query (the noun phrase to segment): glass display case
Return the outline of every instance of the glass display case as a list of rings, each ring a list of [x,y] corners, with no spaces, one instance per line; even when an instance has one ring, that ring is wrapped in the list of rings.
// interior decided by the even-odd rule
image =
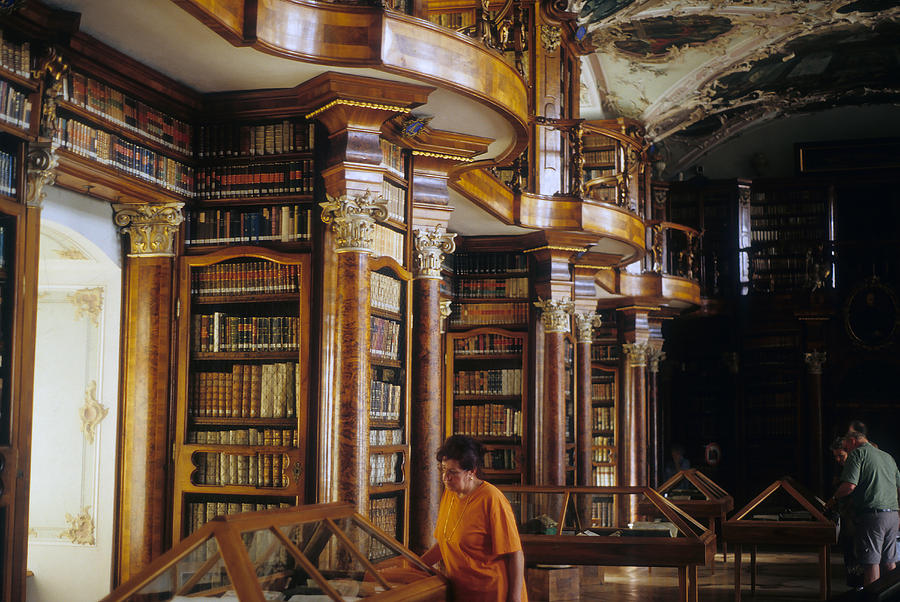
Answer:
[[[101,602],[156,602],[236,599],[242,601],[286,600],[297,602],[355,601],[361,599],[434,601],[447,599],[447,580],[395,540],[383,533],[347,503],[333,503],[245,513],[216,517],[155,560],[140,573],[112,592]]]

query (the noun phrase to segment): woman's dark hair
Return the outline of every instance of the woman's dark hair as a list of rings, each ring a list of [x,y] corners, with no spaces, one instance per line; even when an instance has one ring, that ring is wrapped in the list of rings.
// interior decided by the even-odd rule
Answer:
[[[482,445],[470,437],[462,435],[454,435],[447,438],[436,454],[436,458],[438,462],[446,460],[456,460],[462,470],[477,470],[481,467],[483,450]]]

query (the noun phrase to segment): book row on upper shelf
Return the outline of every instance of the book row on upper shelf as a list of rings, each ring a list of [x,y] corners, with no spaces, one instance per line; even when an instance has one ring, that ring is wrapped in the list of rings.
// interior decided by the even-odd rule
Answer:
[[[592,438],[592,446],[596,448],[612,447],[615,443],[614,441],[614,437],[606,435],[598,435],[593,437]]]
[[[615,384],[611,382],[607,383],[595,383],[597,382],[591,384],[591,397],[593,402],[615,402]]]
[[[453,343],[454,347],[454,355],[458,357],[475,356],[491,354],[521,354],[523,349],[523,338],[494,333],[484,333],[473,336],[455,339]]]
[[[402,471],[403,461],[403,452],[394,452],[392,453],[376,453],[370,455],[369,484],[375,486],[389,484],[402,483],[404,479]]]
[[[371,429],[369,433],[369,442],[370,446],[382,446],[403,445],[403,429],[394,429]]]
[[[402,148],[382,138],[380,143],[382,154],[382,164],[392,170],[400,177],[405,177],[405,155]]]
[[[527,303],[454,303],[451,307],[451,314],[450,323],[454,326],[523,324],[527,323],[529,307]]]
[[[386,207],[388,214],[388,218],[401,223],[406,223],[405,209],[406,205],[406,189],[395,184],[387,180],[382,180],[382,197],[387,203]]]
[[[399,420],[401,415],[402,395],[402,387],[393,383],[376,380],[372,380],[370,387],[370,399],[369,414],[370,418],[376,420],[395,421]]]
[[[284,488],[290,485],[290,480],[284,469],[290,466],[290,457],[281,453],[262,453],[196,452],[191,456],[196,469],[192,475],[192,482],[197,485],[267,487]]]
[[[192,533],[217,516],[227,515],[291,507],[293,504],[285,502],[277,503],[261,503],[234,501],[217,501],[209,500],[200,502],[191,502],[187,504],[188,528],[188,534]],[[283,549],[279,553],[287,554],[287,550]]]
[[[295,153],[309,151],[315,147],[315,123],[302,120],[284,119],[280,121],[262,124],[241,124],[233,122],[203,125],[199,125],[197,156],[202,159],[208,158],[252,156]]]
[[[615,408],[610,406],[604,407],[592,407],[592,429],[595,431],[609,431],[613,430],[615,422]]]
[[[459,395],[503,395],[508,396],[521,395],[522,389],[522,369],[489,369],[487,370],[459,370],[454,372],[454,384],[453,393]]]
[[[262,196],[311,195],[314,190],[314,167],[312,159],[299,159],[297,160],[201,167],[197,170],[195,181],[195,197],[201,200],[212,200],[228,198],[242,198]]]
[[[453,409],[453,433],[476,437],[522,437],[521,410],[501,404],[483,404],[481,405],[456,405]]]
[[[611,447],[594,447],[592,451],[592,461],[596,463],[608,463],[613,461],[614,455]]]
[[[285,293],[300,292],[300,266],[295,264],[284,264],[268,261],[246,261],[238,263],[222,263],[194,268],[191,272],[191,294],[199,296],[240,295]]]
[[[457,276],[462,276],[478,274],[526,273],[527,269],[527,258],[524,254],[501,253],[480,253],[459,252],[452,254],[448,254],[447,258],[452,262],[453,270]]]
[[[460,279],[454,282],[454,293],[457,297],[466,298],[527,298],[529,291],[527,278],[518,277],[516,278],[494,279],[478,279],[474,280]]]
[[[256,364],[234,364],[229,371],[216,372],[210,371],[198,371],[190,375],[188,415],[199,417],[272,418],[293,417],[299,413],[296,404],[300,397],[296,389],[303,383],[296,377],[300,365],[290,362]]]
[[[8,38],[7,34],[0,28],[0,66],[22,77],[30,77],[31,69],[31,49],[29,41],[19,42]]]
[[[188,432],[186,440],[188,444],[207,445],[258,446],[277,447],[299,447],[299,432],[295,429],[261,428],[240,428],[238,429],[210,430],[199,429]]]
[[[399,314],[402,310],[403,288],[403,282],[397,279],[379,272],[371,272],[370,287],[371,306],[375,308],[393,313]]]
[[[17,164],[15,156],[7,152],[0,151],[0,194],[11,196],[15,196],[17,191],[16,183],[17,181]]]
[[[400,340],[402,329],[402,325],[400,322],[383,318],[376,316],[372,316],[370,324],[370,351],[371,355],[377,358],[392,360],[396,361],[400,359],[399,355],[400,351]]]
[[[188,211],[185,220],[185,245],[213,245],[251,243],[270,241],[291,242],[309,240],[311,235],[311,210],[308,205],[283,205],[252,206],[239,208],[215,209],[203,209]]]
[[[620,358],[620,347],[617,345],[608,345],[599,343],[595,341],[591,346],[591,357],[592,361],[618,361]]]
[[[197,314],[193,316],[192,329],[192,351],[213,353],[226,352],[294,351],[299,349],[298,330],[300,319],[296,316],[241,316],[229,315],[223,312],[215,312],[211,314]]]
[[[482,462],[482,467],[489,470],[518,470],[517,453],[515,449],[509,448],[502,448],[500,449],[492,449],[485,451]]]
[[[592,469],[592,482],[593,486],[606,487],[615,486],[615,466],[602,465],[600,466],[594,466]]]
[[[465,10],[467,11],[433,13],[428,16],[429,21],[438,25],[448,28],[456,30],[476,25],[476,14],[474,10]]]
[[[0,120],[19,128],[28,129],[30,126],[32,111],[32,103],[29,95],[15,88],[4,80],[0,80]]]
[[[751,230],[751,239],[752,243],[768,242],[790,242],[816,240],[824,242],[826,237],[824,226],[820,229],[815,229],[807,228],[794,230],[774,229],[763,229]]]

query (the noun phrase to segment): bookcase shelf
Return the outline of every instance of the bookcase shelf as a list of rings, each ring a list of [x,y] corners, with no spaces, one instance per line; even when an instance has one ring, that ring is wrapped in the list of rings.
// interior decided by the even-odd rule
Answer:
[[[601,312],[601,326],[595,328],[591,348],[591,422],[592,444],[592,485],[597,486],[615,486],[617,482],[617,461],[619,445],[617,411],[619,400],[619,387],[621,354],[615,312]]]
[[[217,514],[293,505],[303,502],[307,415],[307,375],[310,257],[248,246],[220,249],[206,255],[188,255],[181,257],[179,302],[182,308],[178,331],[179,346],[173,519],[174,539],[182,539]]]

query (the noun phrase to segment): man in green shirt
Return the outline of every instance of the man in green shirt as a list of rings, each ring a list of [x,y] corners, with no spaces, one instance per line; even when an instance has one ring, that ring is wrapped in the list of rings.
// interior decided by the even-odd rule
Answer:
[[[864,583],[868,585],[880,577],[881,570],[890,571],[895,568],[896,542],[900,518],[898,514],[900,491],[900,473],[893,458],[870,443],[863,433],[852,432],[847,435],[848,448],[850,452],[840,476],[840,483],[834,497],[839,499],[850,495],[855,519],[856,533],[855,544],[857,559],[864,569]]]

